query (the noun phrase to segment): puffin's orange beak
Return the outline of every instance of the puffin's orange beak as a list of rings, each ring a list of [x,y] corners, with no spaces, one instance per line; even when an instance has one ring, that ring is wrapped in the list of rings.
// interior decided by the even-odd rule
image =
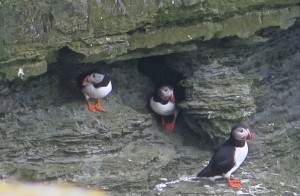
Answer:
[[[88,76],[86,76],[83,81],[82,84],[83,86],[87,86],[85,85],[91,84],[88,78]]]
[[[249,131],[249,134],[247,138],[249,140],[255,140],[255,136],[253,132]]]
[[[176,102],[174,94],[173,93],[169,100],[170,101],[173,103],[175,103]]]

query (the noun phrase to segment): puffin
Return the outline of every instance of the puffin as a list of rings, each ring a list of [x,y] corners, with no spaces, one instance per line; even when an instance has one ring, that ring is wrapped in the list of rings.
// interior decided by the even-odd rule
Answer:
[[[223,176],[227,181],[229,186],[235,188],[242,188],[242,184],[240,180],[231,178],[231,174],[237,170],[244,161],[248,153],[248,149],[247,140],[255,140],[255,136],[250,128],[242,124],[238,124],[233,127],[230,134],[230,138],[227,140],[220,146],[216,149],[211,158],[208,165],[202,170],[197,174],[197,177],[204,177]]]
[[[105,110],[100,104],[100,99],[101,99],[107,96],[112,90],[112,84],[110,79],[107,74],[97,70],[93,70],[93,71],[89,73],[84,75],[83,80],[82,78],[80,83],[81,89],[81,91],[85,97],[85,99],[87,103],[88,109],[92,112],[97,112],[95,111],[104,112]],[[95,104],[91,103],[90,99],[95,99],[96,103]]]
[[[158,114],[161,115],[162,120],[162,124],[164,127],[168,132],[172,132],[174,130],[175,126],[176,119],[177,117],[178,111],[175,104],[176,100],[175,101],[174,89],[172,86],[168,85],[162,85],[154,94],[150,99],[150,106],[153,111]]]

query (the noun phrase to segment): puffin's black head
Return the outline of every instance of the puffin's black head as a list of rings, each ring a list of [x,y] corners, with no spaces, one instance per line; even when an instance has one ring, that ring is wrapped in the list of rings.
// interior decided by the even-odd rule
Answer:
[[[88,80],[93,84],[98,84],[102,82],[105,76],[105,74],[97,73],[92,73],[88,76]]]
[[[93,84],[98,83],[102,81],[106,75],[103,71],[102,73],[99,69],[97,69],[90,70],[92,71],[82,73],[76,78],[78,87],[82,88],[84,86],[88,84]]]
[[[173,87],[172,87],[168,85],[165,85],[161,86],[158,90],[158,94],[162,99],[167,100],[171,99],[174,95],[173,94]]]
[[[91,71],[90,72],[81,74],[80,77],[79,82],[80,80],[79,86],[81,87],[85,86],[89,84],[99,84],[105,80],[103,79],[109,80],[108,75],[98,69],[95,69]]]
[[[248,127],[242,124],[237,124],[239,125],[236,125],[232,128],[231,133],[231,137],[232,137],[238,140],[255,140],[254,134],[253,134],[252,130]]]

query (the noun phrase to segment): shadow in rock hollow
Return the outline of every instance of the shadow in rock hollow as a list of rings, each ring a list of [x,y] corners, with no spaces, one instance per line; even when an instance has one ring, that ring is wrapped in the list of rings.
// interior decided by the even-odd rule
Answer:
[[[184,74],[173,69],[172,70],[172,65],[168,63],[168,58],[172,58],[168,56],[158,56],[143,58],[139,59],[138,69],[140,73],[145,75],[145,76],[149,77],[152,82],[153,86],[153,92],[157,92],[158,88],[162,85],[166,84],[174,87],[174,93],[176,98],[176,102],[179,103],[185,100],[185,87],[180,86],[180,82],[185,79]],[[182,139],[183,145],[190,146],[198,147],[203,149],[204,139],[202,138],[190,129],[185,122],[183,117],[183,113],[179,112],[178,116],[175,130],[172,135],[176,134],[178,136],[168,136],[171,137],[179,137]],[[160,127],[161,125],[161,116],[155,115],[157,121]],[[148,105],[148,110],[151,111],[149,104]]]
[[[173,86],[176,99],[177,102],[182,102],[185,98],[185,91],[184,87],[180,86],[179,84],[184,78],[183,74],[179,72],[172,69],[171,66],[166,63],[165,58],[168,58],[164,56],[157,56],[153,57],[149,57],[145,58],[140,58],[138,68],[139,72],[150,78],[154,86],[154,90],[156,90],[162,85],[167,84]]]

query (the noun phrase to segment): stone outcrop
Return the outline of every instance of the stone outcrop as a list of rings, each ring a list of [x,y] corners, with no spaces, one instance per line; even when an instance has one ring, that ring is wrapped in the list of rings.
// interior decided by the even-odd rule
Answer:
[[[240,68],[254,49],[253,45],[250,47],[245,45],[235,46],[234,47],[223,44],[227,42],[216,42],[212,43],[203,43],[198,45],[199,50],[194,52],[189,52],[173,54],[166,57],[165,63],[171,68],[183,74],[184,78],[178,85],[182,86],[185,90],[184,97],[185,99],[178,104],[185,121],[193,131],[205,137],[209,136],[214,142],[219,143],[227,136],[234,124],[243,122],[257,110],[255,100],[257,92],[254,89],[255,77],[241,72]],[[232,39],[229,43],[234,43]]]
[[[25,79],[33,75],[38,75],[47,71],[47,64],[63,59],[65,62],[78,63],[121,60],[153,55],[164,54],[195,49],[192,41],[199,40],[207,40],[231,36],[236,36],[242,38],[247,38],[255,34],[258,30],[273,26],[278,26],[286,28],[292,25],[299,12],[298,0],[283,1],[279,0],[264,0],[234,1],[226,2],[218,0],[197,0],[189,1],[177,0],[141,1],[137,0],[133,1],[118,0],[114,1],[93,0],[57,1],[27,1],[23,0],[19,1],[1,1],[0,8],[0,72],[5,74],[6,78],[10,80],[19,77]],[[68,53],[61,53],[61,49],[68,49]]]
[[[272,39],[258,46],[221,47],[214,43],[213,46],[206,45],[202,50],[164,56],[168,66],[181,72],[188,78],[182,82],[186,89],[186,101],[181,103],[182,111],[179,115],[175,131],[171,133],[166,132],[155,118],[155,114],[146,108],[149,95],[152,93],[152,82],[137,71],[138,60],[134,60],[118,62],[108,65],[101,63],[89,65],[89,69],[97,67],[107,70],[113,80],[114,88],[109,97],[101,102],[106,109],[105,113],[92,113],[87,109],[83,95],[75,86],[74,76],[82,72],[85,67],[81,65],[69,66],[64,65],[49,66],[49,72],[38,77],[31,78],[25,82],[18,80],[13,82],[11,92],[5,87],[6,83],[0,86],[0,96],[7,98],[13,97],[21,104],[17,111],[0,115],[0,176],[3,181],[13,180],[49,183],[69,183],[87,187],[104,189],[107,194],[116,196],[131,195],[159,195],[163,196],[186,195],[223,195],[227,196],[243,194],[256,195],[294,195],[299,192],[300,182],[297,177],[300,173],[299,135],[300,119],[300,104],[299,100],[300,84],[299,66],[300,62],[300,25],[298,20],[295,26],[277,35]],[[200,133],[212,131],[211,136],[216,137],[225,133],[218,133],[218,121],[234,121],[228,117],[239,118],[244,114],[237,111],[252,111],[253,107],[251,98],[246,102],[248,97],[253,98],[256,106],[255,112],[244,121],[250,125],[256,135],[256,140],[249,143],[249,154],[244,164],[237,171],[235,175],[243,181],[243,189],[237,190],[227,186],[225,180],[196,179],[195,175],[206,165],[211,155],[208,150],[218,146],[204,137],[199,137],[190,130],[182,117],[193,119],[187,123]],[[210,117],[212,126],[202,131],[200,122],[208,121],[208,111],[213,111]],[[235,108],[238,104],[247,108]],[[226,100],[224,95],[228,96],[232,102]],[[235,98],[236,94],[241,95],[240,99]],[[220,93],[214,95],[214,89]],[[202,93],[199,97],[194,92]],[[233,84],[234,78],[239,82]],[[228,110],[227,104],[233,108]],[[199,100],[199,104],[192,104]],[[213,102],[220,102],[219,106]],[[190,109],[184,109],[185,105]]]
[[[254,113],[256,108],[253,96],[251,92],[252,80],[247,78],[239,72],[237,66],[227,67],[217,62],[213,62],[212,64],[199,66],[192,76],[187,79],[184,83],[187,89],[186,92],[186,101],[180,106],[184,110],[186,122],[197,132],[201,133],[205,132],[207,134],[216,142],[218,138],[224,137],[226,138],[230,131],[233,124],[244,121],[242,120]]]

